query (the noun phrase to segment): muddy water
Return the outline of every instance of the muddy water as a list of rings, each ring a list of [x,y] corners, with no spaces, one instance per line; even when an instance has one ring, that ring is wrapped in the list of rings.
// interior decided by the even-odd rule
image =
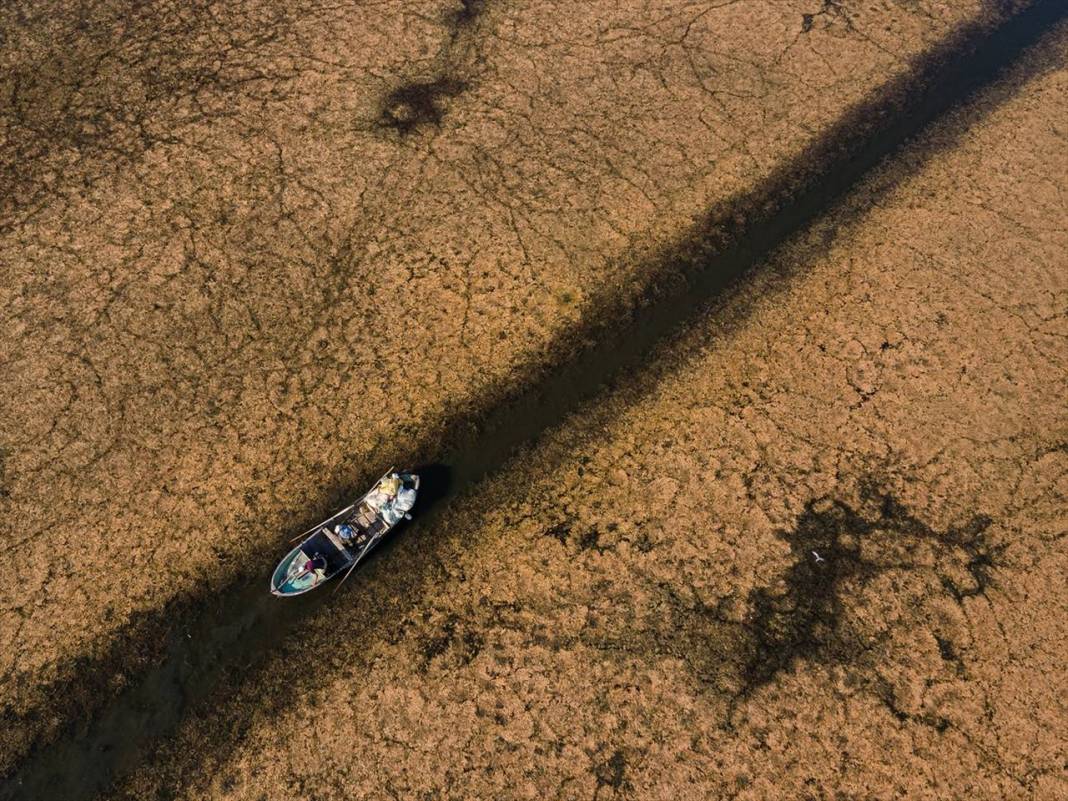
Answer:
[[[425,498],[419,521],[406,536],[428,539],[439,509],[485,475],[499,468],[516,446],[529,441],[623,373],[637,369],[655,344],[686,321],[699,309],[797,229],[828,208],[872,166],[932,120],[992,78],[1062,12],[1047,4],[1000,32],[976,54],[940,75],[932,93],[916,95],[905,114],[855,151],[845,167],[831,161],[809,191],[779,214],[746,231],[733,248],[717,259],[716,269],[698,273],[684,289],[668,290],[638,314],[621,336],[608,336],[535,389],[481,421],[482,433],[448,455],[428,484],[432,497]],[[169,734],[197,703],[217,692],[227,681],[240,681],[241,673],[286,640],[288,635],[327,611],[328,595],[281,605],[266,596],[259,576],[203,603],[198,617],[173,630],[165,659],[83,731],[75,733],[56,748],[38,753],[7,789],[17,797],[34,797],[60,773],[69,781],[63,797],[88,797],[136,764],[156,738]],[[384,546],[369,567],[381,571],[390,549]]]

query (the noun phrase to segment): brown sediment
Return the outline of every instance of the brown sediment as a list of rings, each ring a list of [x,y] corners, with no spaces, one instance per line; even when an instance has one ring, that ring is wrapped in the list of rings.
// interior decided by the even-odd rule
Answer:
[[[1057,122],[1066,115],[1068,77],[1063,26],[1011,77],[895,159],[696,324],[656,351],[657,363],[602,396],[439,517],[436,532],[414,531],[332,605],[333,619],[315,619],[242,683],[188,721],[180,737],[116,793],[116,797],[255,798],[282,792],[322,797],[585,797],[802,798],[819,797],[1056,798],[1064,794],[1066,643],[1064,512],[1068,487],[1065,326],[1068,291],[1063,211],[1068,143]],[[360,620],[360,629],[339,636],[337,620]]]
[[[303,502],[321,510],[354,486],[353,473],[360,457],[372,453],[390,432],[369,418],[369,412],[352,406],[366,399],[358,397],[346,398],[346,405],[335,408],[331,401],[300,399],[302,393],[313,397],[318,387],[315,381],[324,381],[330,392],[336,392],[339,373],[330,366],[346,348],[376,346],[375,340],[358,339],[353,342],[338,342],[328,330],[308,331],[314,341],[306,349],[298,337],[284,341],[281,349],[272,349],[274,358],[293,358],[307,374],[299,387],[277,386],[258,399],[275,409],[243,420],[228,411],[236,396],[224,389],[221,395],[212,389],[202,410],[188,404],[182,409],[181,391],[190,391],[203,378],[211,384],[215,377],[197,364],[198,347],[193,347],[187,355],[193,362],[186,364],[183,357],[170,366],[179,370],[179,383],[173,388],[157,384],[154,376],[147,376],[147,386],[163,386],[163,393],[170,393],[180,416],[191,415],[197,432],[225,432],[219,442],[240,450],[243,442],[252,442],[252,449],[242,455],[266,452],[255,428],[273,418],[272,426],[288,417],[291,422],[282,424],[283,431],[329,431],[335,440],[344,429],[348,446],[356,443],[355,452],[346,453],[334,442],[316,439],[308,449],[317,452],[314,459],[290,452],[279,465],[272,460],[249,463],[230,461],[225,451],[214,451],[221,465],[204,482],[208,490],[196,486],[203,462],[195,447],[189,464],[168,462],[170,448],[163,449],[164,464],[157,473],[166,480],[161,492],[138,500],[152,509],[167,506],[166,527],[145,532],[149,544],[164,553],[153,558],[153,565],[162,560],[177,559],[178,575],[154,577],[148,586],[135,591],[122,587],[114,589],[120,595],[117,610],[110,613],[115,619],[128,622],[116,625],[104,614],[98,619],[88,618],[86,631],[95,632],[88,640],[78,631],[70,648],[62,637],[54,646],[61,656],[38,671],[23,671],[19,680],[8,686],[15,690],[15,702],[5,707],[5,717],[22,723],[20,736],[32,739],[41,731],[49,731],[49,725],[34,722],[50,716],[39,711],[46,694],[40,692],[42,677],[59,676],[59,683],[88,710],[126,681],[129,669],[112,671],[103,668],[121,665],[132,648],[140,648],[144,656],[134,667],[136,669],[159,655],[160,634],[174,618],[173,610],[187,609],[189,602],[169,600],[188,596],[197,604],[201,579],[210,587],[217,587],[230,578],[230,566],[245,558],[269,539],[263,535],[249,543],[226,541],[219,544],[221,551],[213,554],[215,539],[233,530],[248,531],[258,523],[257,514],[265,514],[265,528],[294,527],[289,509]],[[688,237],[684,245],[667,248],[639,241],[632,257],[625,258],[610,272],[628,283],[601,292],[576,290],[572,281],[541,287],[541,306],[549,302],[551,323],[533,339],[533,348],[493,345],[493,357],[483,361],[461,358],[456,375],[467,375],[474,387],[457,388],[459,380],[437,373],[432,354],[415,366],[421,381],[435,372],[443,392],[425,392],[427,398],[439,398],[420,412],[406,407],[415,402],[404,394],[427,390],[418,380],[405,382],[398,394],[406,411],[433,429],[418,445],[409,448],[386,446],[390,461],[422,460],[439,450],[443,442],[454,443],[470,439],[469,429],[515,388],[536,381],[575,353],[587,339],[604,334],[605,328],[625,316],[639,297],[648,301],[658,296],[657,284],[669,284],[668,293],[682,274],[701,266],[754,218],[772,214],[809,180],[824,173],[829,165],[850,154],[852,144],[863,140],[863,134],[880,124],[876,108],[888,117],[910,105],[910,93],[921,89],[944,65],[947,58],[964,53],[999,17],[983,15],[974,27],[965,27],[925,58],[917,58],[898,83],[883,84],[870,101],[829,127],[822,137],[785,166],[754,184],[740,189],[711,213],[695,234]],[[366,243],[353,242],[351,236],[331,245],[326,267],[330,276],[324,294],[304,307],[312,314],[331,310],[337,298],[346,298],[346,275],[350,272],[375,284],[374,257],[367,256]],[[31,612],[31,621],[43,614],[53,614],[60,625],[84,618],[85,609],[80,602],[68,602],[68,596],[92,592],[92,570],[96,580],[109,575],[107,566],[115,556],[103,551],[88,564],[78,565],[78,573],[68,572],[65,582],[71,588],[48,587],[61,608],[47,612]],[[129,453],[109,448],[89,455],[82,468],[89,480],[99,481],[99,469],[115,470]],[[390,93],[404,92],[404,86],[436,86],[455,79],[441,78],[440,63],[424,78],[415,73],[402,88],[384,89],[368,107],[368,114],[381,113],[380,97],[385,97],[388,111]],[[519,317],[503,315],[499,326],[489,325],[476,339],[482,348],[488,341],[499,342],[499,333],[509,334],[509,323],[528,322],[545,310],[537,307],[525,309]],[[112,531],[113,522],[105,513],[82,519],[67,508],[63,519],[77,530]],[[270,303],[250,315],[248,324],[262,336],[279,336],[277,328],[284,320],[284,316],[265,326],[262,317],[275,311]],[[444,121],[442,100],[448,93],[437,92],[428,103],[434,114],[416,117],[432,123],[424,133],[431,138]],[[114,509],[129,511],[139,491],[129,481],[118,488]],[[156,454],[161,441],[154,433],[151,441],[140,444],[135,450],[137,471],[147,469],[146,454]],[[227,322],[233,311],[223,304],[221,315],[211,321],[220,331],[212,336],[227,336],[242,327]],[[472,297],[467,297],[457,345],[462,352],[474,342],[467,333]],[[34,640],[34,626],[8,629],[14,636],[28,639],[38,656],[46,656],[47,650]],[[32,486],[21,486],[16,500],[23,505],[12,509],[24,519],[33,519],[35,514],[24,506],[32,494]],[[15,482],[25,481],[23,454],[16,448],[8,461]],[[77,479],[64,474],[50,484],[60,496],[78,489]],[[88,376],[101,368],[88,362],[82,353],[72,364]],[[218,218],[211,224],[225,227],[232,215],[249,213],[220,207]],[[87,387],[97,386],[103,395],[103,387],[119,376],[105,374],[84,382]],[[307,486],[333,486],[328,497],[306,498]],[[110,654],[90,662],[92,677],[86,677],[85,642],[90,642],[89,652]],[[303,434],[285,439],[277,447],[301,451]],[[170,525],[176,522],[203,527],[195,535],[171,530]],[[491,364],[498,372],[480,384],[472,377]],[[249,494],[236,507],[225,499],[234,497],[233,483]],[[376,401],[388,408],[389,393],[371,386]],[[148,425],[140,416],[159,408],[150,403],[141,407],[133,419]],[[549,269],[542,277],[532,273],[533,281],[554,281],[560,276]],[[197,271],[198,254],[185,253],[187,269]],[[278,163],[284,186],[291,180],[278,150]],[[282,378],[296,369],[277,363],[273,372]],[[677,216],[666,215],[665,230],[678,230]],[[298,192],[312,196],[315,190],[292,178]],[[353,267],[359,247],[364,247],[365,267]],[[269,485],[285,472],[283,491],[272,490]],[[73,391],[65,403],[77,405],[84,389]],[[65,454],[80,446],[76,438],[59,449]],[[183,499],[206,503],[203,507],[184,509]],[[11,754],[21,752],[28,740],[12,743]],[[292,219],[296,212],[281,205],[282,217]],[[56,553],[57,542],[46,539],[47,553]],[[82,654],[69,660],[63,668],[63,653]],[[239,346],[253,353],[258,349],[247,341]],[[440,261],[448,282],[452,280],[445,260]],[[224,370],[241,371],[233,361],[224,365]],[[34,569],[51,570],[48,558]],[[128,537],[115,547],[119,550],[131,546]],[[152,528],[153,521],[139,518],[136,523]],[[381,362],[399,354],[387,352],[378,357]],[[261,197],[261,204],[273,203],[268,192]],[[140,534],[133,537],[133,547],[141,547]],[[581,304],[573,310],[574,300],[564,300],[581,296]],[[192,571],[198,581],[190,581],[183,572]],[[210,271],[202,271],[206,285],[211,281]],[[294,457],[302,460],[299,468],[290,462]],[[145,600],[137,602],[130,599],[144,593]],[[131,401],[136,411],[144,399]],[[415,124],[408,132],[422,135]],[[419,310],[405,309],[407,314],[419,315]],[[228,429],[227,420],[241,423]],[[94,494],[93,503],[99,506],[102,500]],[[47,479],[33,486],[49,486]],[[179,477],[175,487],[169,486],[175,476]],[[129,635],[114,636],[125,628]],[[162,605],[166,612],[151,612]],[[63,370],[53,363],[52,372]],[[264,223],[254,220],[249,224],[256,226]],[[391,256],[380,259],[388,265]],[[331,423],[331,414],[341,415]],[[297,294],[298,306],[305,303]],[[267,284],[269,292],[279,289]],[[659,257],[646,261],[651,253]],[[220,523],[211,515],[220,514]],[[367,425],[373,433],[363,433]],[[130,347],[128,340],[119,347]],[[279,268],[279,259],[271,267]]]

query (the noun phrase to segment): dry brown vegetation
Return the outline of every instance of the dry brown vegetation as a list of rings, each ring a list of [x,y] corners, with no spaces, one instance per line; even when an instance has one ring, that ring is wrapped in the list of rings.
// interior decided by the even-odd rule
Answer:
[[[529,384],[676,272],[692,268],[752,218],[775,213],[805,181],[849,157],[850,130],[877,129],[909,100],[900,91],[966,35],[995,27],[1017,4],[974,2],[849,3],[826,0],[630,3],[129,3],[13,3],[0,12],[0,364],[0,502],[11,565],[0,593],[0,775],[111,700],[160,658],[165,633],[212,591],[258,579],[286,534],[388,463],[427,459],[507,394]],[[1066,41],[1061,30],[1002,81],[891,162],[631,374],[363,571],[330,606],[188,720],[116,793],[146,797],[487,798],[1055,798],[1065,786],[1066,373]]]

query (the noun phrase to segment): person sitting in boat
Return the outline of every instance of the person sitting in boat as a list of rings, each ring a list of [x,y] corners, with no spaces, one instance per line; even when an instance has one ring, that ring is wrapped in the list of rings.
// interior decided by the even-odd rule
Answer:
[[[317,553],[312,556],[312,558],[306,561],[302,567],[303,572],[308,573],[320,571],[325,569],[327,563],[325,557]]]
[[[350,548],[358,548],[366,542],[367,536],[365,531],[362,531],[347,524],[341,524],[335,528],[335,532],[341,540],[344,545]]]

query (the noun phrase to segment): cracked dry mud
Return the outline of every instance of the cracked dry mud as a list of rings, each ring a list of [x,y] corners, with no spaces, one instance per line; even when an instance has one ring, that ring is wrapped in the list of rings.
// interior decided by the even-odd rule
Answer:
[[[1049,799],[1066,797],[1068,496],[1068,234],[1064,212],[1068,178],[1068,28],[1060,27],[1013,73],[884,167],[832,213],[791,242],[760,273],[659,351],[647,370],[599,398],[444,513],[432,532],[413,530],[258,670],[188,722],[180,736],[116,794],[115,798],[646,798]]]
[[[56,2],[7,2],[0,14],[0,312],[3,316],[0,453],[5,548],[15,554],[0,592],[0,772],[7,772],[29,748],[118,691],[157,654],[162,629],[187,600],[230,582],[244,560],[260,571],[282,532],[296,528],[384,464],[432,456],[449,420],[480,410],[572,344],[601,306],[641,295],[654,257],[712,209],[723,215],[802,155],[857,104],[878,97],[920,57],[968,26],[994,25],[1016,4],[996,2],[835,3],[822,0],[565,4],[469,2],[93,2]]]

